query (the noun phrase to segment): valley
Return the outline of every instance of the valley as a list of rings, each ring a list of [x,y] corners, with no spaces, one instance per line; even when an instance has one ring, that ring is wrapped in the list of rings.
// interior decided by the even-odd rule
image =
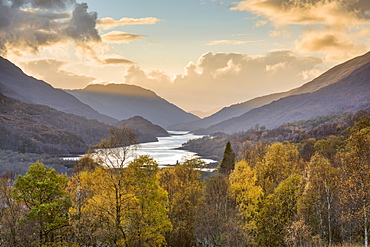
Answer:
[[[24,74],[19,68],[4,59],[0,60],[0,210],[0,241],[17,243],[16,247],[28,242],[56,243],[55,236],[66,247],[71,242],[77,246],[92,246],[100,242],[107,246],[143,246],[136,241],[156,246],[168,244],[172,246],[211,246],[288,246],[321,246],[337,244],[366,242],[367,231],[362,231],[369,203],[363,198],[369,198],[370,96],[370,52],[336,66],[298,88],[259,97],[223,108],[212,115],[202,119],[185,111],[149,90],[137,86],[121,84],[91,85],[79,90],[61,90]],[[31,194],[48,191],[52,199],[44,198],[23,196]],[[48,231],[42,228],[29,228],[27,224],[38,226],[42,223],[49,226]],[[294,232],[304,235],[304,245],[300,244]],[[54,216],[46,213],[45,208],[52,208],[59,213]],[[24,211],[29,199],[36,205]],[[34,209],[44,214],[31,218]]]

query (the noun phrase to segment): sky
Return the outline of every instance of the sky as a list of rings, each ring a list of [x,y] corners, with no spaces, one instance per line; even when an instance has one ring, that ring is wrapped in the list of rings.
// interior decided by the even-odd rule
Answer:
[[[0,0],[0,54],[22,68],[25,73],[48,83],[57,88],[68,89],[81,89],[90,84],[126,83],[140,86],[154,91],[160,96],[187,111],[213,112],[220,108],[272,93],[285,91],[298,87],[311,80],[333,66],[370,50],[370,0],[242,0],[236,1],[220,0],[90,0],[82,2],[73,0]]]

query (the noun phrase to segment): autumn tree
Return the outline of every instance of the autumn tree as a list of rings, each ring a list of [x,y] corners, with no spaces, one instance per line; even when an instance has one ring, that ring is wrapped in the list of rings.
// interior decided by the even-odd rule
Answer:
[[[260,141],[253,143],[251,141],[247,141],[243,143],[244,147],[244,152],[242,156],[242,160],[244,160],[253,168],[256,164],[261,163],[265,155],[270,144],[266,142]]]
[[[71,191],[73,200],[72,217],[77,220],[74,224],[77,239],[85,244],[96,241],[115,246],[125,246],[127,242],[127,233],[126,229],[127,209],[131,207],[131,203],[133,203],[135,195],[132,189],[133,185],[132,177],[128,177],[126,169],[129,163],[134,157],[136,148],[135,146],[136,142],[135,135],[130,129],[122,128],[111,128],[109,137],[96,145],[94,151],[89,152],[85,156],[79,163],[76,174],[72,178],[68,188]]]
[[[370,206],[370,126],[370,118],[366,117],[357,122],[351,130],[351,135],[347,141],[346,152],[342,152],[338,155],[340,162],[341,186],[340,195],[343,211],[343,222],[347,227],[347,229],[352,229],[352,231],[346,233],[348,239],[348,234],[352,240],[357,231],[361,231],[363,242],[365,246],[369,246],[369,232],[370,222],[369,218]]]
[[[252,169],[249,164],[245,161],[241,161],[236,164],[235,170],[231,173],[230,178],[230,187],[231,195],[235,198],[237,207],[239,212],[242,217],[242,221],[241,224],[245,231],[248,233],[249,241],[252,242],[256,235],[256,219],[259,207],[260,204],[263,198],[263,192],[261,187],[257,185],[257,178],[256,174]]]
[[[198,221],[196,233],[197,241],[200,246],[246,246],[244,232],[240,225],[240,219],[234,198],[230,195],[228,176],[219,173],[206,179],[204,183],[203,201],[199,211],[198,212]]]
[[[268,195],[263,201],[257,217],[256,225],[257,235],[256,233],[255,244],[257,246],[286,246],[287,227],[292,223],[297,211],[297,201],[299,197],[300,190],[301,178],[299,175],[293,174],[286,179],[280,182],[272,194]]]
[[[23,210],[22,204],[14,200],[12,196],[13,187],[12,184],[13,180],[12,177],[6,176],[1,176],[0,181],[0,239],[1,245],[6,246],[20,246],[25,245],[30,242],[29,236],[32,234],[29,230],[29,225],[25,224],[21,224],[21,220],[24,219],[25,210]]]
[[[68,225],[68,210],[71,204],[71,202],[68,194],[64,189],[64,188],[68,181],[67,175],[57,174],[53,168],[45,168],[43,164],[39,163],[35,163],[29,167],[28,172],[23,176],[18,176],[18,177],[14,185],[13,196],[14,199],[24,204],[27,209],[25,217],[26,222],[30,222],[35,223],[34,230],[38,237],[32,244],[39,245],[44,245],[50,243],[63,242],[63,231]]]
[[[307,170],[307,179],[304,193],[303,194],[299,201],[299,214],[307,225],[309,226],[312,232],[312,236],[319,235],[321,239],[329,245],[331,245],[335,242],[339,242],[340,231],[338,218],[339,214],[339,203],[338,199],[339,183],[339,170],[331,164],[329,160],[320,154],[315,154],[311,159]]]
[[[73,176],[69,185],[72,194],[73,206],[71,213],[73,220],[73,225],[76,242],[82,245],[93,245],[97,243],[101,243],[110,246],[152,246],[165,245],[165,233],[170,230],[171,225],[167,215],[167,211],[168,201],[167,194],[159,185],[159,181],[157,176],[158,166],[152,159],[144,156],[134,160],[126,168],[122,168],[119,176],[113,176],[107,172],[105,167],[98,167],[93,171],[83,171]],[[121,188],[115,188],[118,184]]]
[[[159,179],[157,175],[158,171],[158,164],[151,158],[147,156],[140,156],[128,165],[127,172],[132,182],[132,193],[134,196],[132,203],[132,208],[128,211],[128,215],[126,228],[128,232],[127,237],[127,246],[153,246],[165,246],[166,244],[165,234],[171,230],[171,223],[168,217],[168,199],[167,192],[159,185]]]
[[[261,186],[263,190],[267,195],[274,192],[274,190],[280,182],[288,178],[290,175],[298,173],[303,170],[302,164],[299,159],[299,154],[298,150],[296,146],[290,143],[286,142],[287,143],[275,143],[268,147],[267,151],[262,161],[257,165],[255,169],[257,174],[257,184]]]
[[[194,246],[196,243],[195,231],[196,227],[197,219],[196,215],[202,200],[202,184],[200,180],[200,173],[197,169],[203,165],[203,162],[199,159],[186,160],[187,161],[172,168],[163,168],[159,173],[160,183],[163,188],[167,191],[169,200],[169,210],[168,214],[172,224],[172,230],[166,234],[167,243],[171,246]]]

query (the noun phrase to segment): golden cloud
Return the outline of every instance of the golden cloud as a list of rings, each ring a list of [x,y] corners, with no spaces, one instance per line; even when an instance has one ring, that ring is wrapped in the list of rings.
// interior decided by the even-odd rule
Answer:
[[[181,75],[177,75],[175,79],[172,79],[162,71],[147,72],[136,65],[130,66],[125,75],[125,83],[138,85],[155,91],[156,93],[179,106],[186,109],[194,109],[201,105],[207,108],[214,108],[244,101],[259,96],[264,95],[278,91],[287,90],[300,86],[306,81],[313,78],[319,71],[322,60],[318,58],[307,56],[300,56],[288,51],[278,51],[269,53],[265,56],[249,56],[239,53],[215,53],[209,52],[201,56],[195,64],[191,62],[184,68],[185,72]],[[179,96],[186,94],[186,98]]]
[[[51,84],[56,88],[69,89],[76,89],[85,87],[96,79],[93,77],[82,74],[78,74],[66,71],[64,68],[68,63],[65,61],[56,60],[52,59],[42,59],[40,60],[36,60],[24,62],[21,63],[22,67],[26,72],[35,76],[36,78],[41,79]]]
[[[129,60],[124,59],[120,58],[108,58],[101,61],[102,65],[103,64],[118,65],[123,64],[129,65],[130,64],[135,64],[135,63]]]
[[[333,26],[343,25],[348,26],[352,26],[368,22],[370,16],[366,14],[370,7],[368,4],[368,0],[348,1],[344,0],[309,0],[305,1],[297,0],[272,0],[268,1],[264,0],[245,0],[240,2],[230,10],[248,11],[267,18],[274,24],[278,26],[284,25],[295,24],[307,25],[314,24],[323,24]]]
[[[288,37],[287,32],[278,30],[287,25],[301,25],[303,33],[299,39],[295,41],[297,48],[304,51],[311,52],[319,52],[324,54],[328,57],[334,54],[342,60],[352,56],[358,55],[368,49],[369,45],[365,45],[364,38],[365,40],[368,34],[365,30],[370,27],[370,5],[368,0],[264,0],[244,0],[237,3],[231,10],[246,11],[251,12],[268,20],[278,29],[270,32],[270,36],[274,37],[279,36]]]
[[[162,20],[154,17],[136,18],[122,18],[118,20],[114,20],[113,18],[109,17],[104,17],[106,18],[99,19],[97,22],[97,27],[104,29],[111,29],[119,26],[132,25],[152,25]]]
[[[342,60],[350,58],[367,51],[365,44],[357,44],[354,38],[349,35],[345,33],[328,30],[319,30],[311,29],[304,32],[299,41],[296,41],[296,49],[300,50],[313,53],[314,52],[322,52],[326,54],[326,58],[330,60]]]
[[[112,31],[104,35],[102,35],[102,39],[104,42],[111,43],[127,43],[130,41],[144,38],[144,36],[136,34],[132,34],[124,32],[118,31]]]

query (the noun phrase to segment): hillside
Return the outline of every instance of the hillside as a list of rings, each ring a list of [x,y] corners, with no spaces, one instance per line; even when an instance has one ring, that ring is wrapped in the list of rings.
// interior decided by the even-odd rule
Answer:
[[[169,136],[168,132],[160,126],[152,124],[151,122],[139,116],[136,116],[129,119],[120,121],[117,125],[119,127],[129,128],[133,130],[133,131],[136,135],[137,142],[141,143],[146,142],[158,141],[157,137],[165,137]]]
[[[170,126],[169,129],[174,130],[187,130],[191,131],[196,130],[200,128],[208,128],[208,127],[231,118],[239,116],[247,112],[252,109],[260,107],[280,98],[284,97],[290,93],[288,92],[282,92],[284,93],[279,93],[258,97],[248,101],[242,103],[231,105],[232,106],[222,108],[221,110],[210,116],[200,120]]]
[[[337,82],[343,78],[347,77],[351,73],[358,68],[366,64],[370,61],[370,52],[352,59],[334,67],[313,80],[299,87],[286,92],[278,93],[255,98],[246,102],[229,106],[222,109],[216,113],[206,118],[196,121],[170,126],[170,129],[179,130],[189,130],[191,131],[202,128],[207,128],[221,122],[241,115],[251,110],[270,103],[284,97],[306,93],[310,93],[330,85]]]
[[[144,134],[150,134],[157,137],[165,137],[169,136],[168,132],[160,126],[152,124],[151,122],[139,116],[136,116],[129,119],[120,121],[117,125],[119,127],[124,127],[134,129],[139,131]]]
[[[83,103],[71,95],[59,89],[54,88],[45,82],[26,75],[22,71],[22,70],[4,58],[0,57],[0,90],[4,95],[18,100],[25,103],[31,103],[48,106],[62,112],[75,114],[76,115],[83,116],[89,119],[96,119],[104,123],[113,124],[117,122],[116,119],[101,114],[87,105]]]
[[[26,152],[44,154],[42,153],[55,154],[82,153],[86,151],[89,145],[97,143],[103,138],[107,137],[109,133],[109,126],[94,120],[89,120],[83,117],[78,116],[58,111],[47,106],[23,103],[0,94],[0,131],[1,135],[0,144],[0,149],[6,149],[24,153]]]
[[[260,126],[255,127],[243,132],[233,133],[216,133],[210,136],[205,136],[199,139],[191,140],[184,144],[182,148],[183,149],[198,153],[204,157],[211,158],[215,160],[221,160],[224,153],[226,143],[230,141],[236,154],[242,157],[247,155],[246,149],[253,153],[250,149],[252,145],[257,144],[261,145],[261,148],[268,143],[282,142],[287,141],[295,143],[309,144],[311,138],[318,140],[326,139],[335,136],[345,136],[348,128],[352,127],[354,123],[363,117],[370,116],[370,108],[353,112],[346,112],[338,114],[322,115],[307,120],[303,120],[286,123],[275,128],[270,129],[266,129]]]
[[[87,104],[99,112],[120,120],[127,119],[136,116],[141,116],[151,122],[164,128],[177,123],[197,120],[200,118],[184,111],[178,107],[161,98],[151,91],[137,86],[124,84],[111,84],[107,85],[90,85],[81,90],[68,90],[67,92],[74,96],[86,104]]]
[[[233,118],[212,126],[201,132],[205,133],[224,132],[228,133],[248,130],[258,124],[266,126],[268,128],[273,128],[287,122],[309,119],[319,115],[323,115],[339,113],[347,111],[354,111],[365,108],[370,107],[370,52],[359,58],[359,62],[356,64],[356,58],[348,62],[335,67],[334,71],[330,70],[319,78],[323,81],[331,75],[330,84],[311,93],[304,93],[290,96],[280,99],[269,104],[252,110],[238,117]],[[346,65],[350,65],[357,64],[349,69]],[[315,79],[312,83],[320,84]],[[338,77],[339,74],[343,75]]]

